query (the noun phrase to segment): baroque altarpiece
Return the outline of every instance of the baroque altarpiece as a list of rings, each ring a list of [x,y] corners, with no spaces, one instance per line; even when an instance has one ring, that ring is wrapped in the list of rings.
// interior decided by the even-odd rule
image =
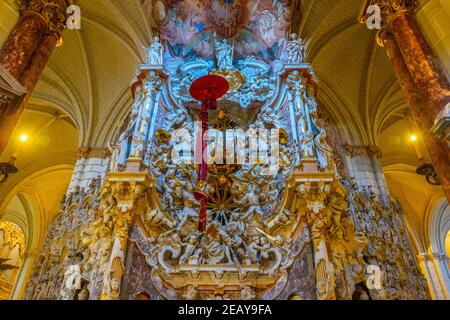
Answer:
[[[345,161],[334,149],[340,142],[326,116],[316,99],[321,85],[305,56],[304,42],[296,35],[285,36],[292,31],[296,1],[212,1],[204,8],[191,8],[188,1],[171,1],[155,33],[159,34],[146,49],[147,61],[138,67],[130,88],[134,100],[113,141],[110,169],[105,179],[93,179],[87,189],[76,188],[67,194],[61,203],[60,211],[51,225],[44,247],[37,259],[25,293],[25,299],[273,299],[351,299],[356,283],[369,281],[368,266],[377,266],[381,272],[380,286],[370,291],[375,299],[427,299],[428,292],[411,247],[400,205],[385,194],[378,194],[369,187],[358,185],[345,171]],[[223,76],[230,85],[228,92],[209,113],[209,139],[226,142],[223,149],[209,149],[216,162],[209,165],[206,182],[198,180],[196,167],[189,152],[199,116],[200,104],[191,97],[188,90],[193,81],[207,74]],[[266,151],[264,160],[248,161],[249,136],[236,134],[249,131],[279,133],[276,162],[268,139],[259,134],[256,140],[259,153]],[[199,192],[208,196],[206,230],[199,231],[198,224],[200,203],[195,195]],[[77,286],[69,286],[75,273],[81,278]],[[234,162],[222,161],[233,153]],[[180,152],[184,161],[176,161]]]

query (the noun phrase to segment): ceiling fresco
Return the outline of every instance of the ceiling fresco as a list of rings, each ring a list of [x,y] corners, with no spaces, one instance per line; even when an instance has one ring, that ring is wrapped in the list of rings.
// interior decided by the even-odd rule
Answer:
[[[219,38],[227,38],[231,40],[234,46],[235,59],[249,55],[258,57],[270,63],[280,59],[286,45],[286,37],[294,18],[294,12],[300,12],[298,1],[286,0],[246,0],[242,1],[224,0],[196,0],[182,1],[166,0],[158,2],[154,5],[153,16],[158,25],[160,36],[167,47],[165,60],[173,58],[185,61],[198,57],[204,58],[213,56],[213,40],[215,35]]]

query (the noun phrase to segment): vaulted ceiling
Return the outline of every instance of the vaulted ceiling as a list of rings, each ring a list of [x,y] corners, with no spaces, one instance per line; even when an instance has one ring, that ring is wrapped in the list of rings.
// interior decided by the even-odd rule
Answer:
[[[65,30],[63,45],[55,50],[39,82],[16,131],[16,135],[23,131],[46,136],[47,145],[42,144],[23,152],[18,162],[21,168],[18,175],[7,185],[9,189],[30,175],[44,169],[37,164],[46,163],[46,167],[74,164],[78,146],[107,146],[115,131],[117,124],[125,115],[131,103],[129,84],[134,74],[136,66],[143,62],[145,55],[141,45],[149,46],[154,26],[151,16],[155,0],[78,0],[82,17],[81,30]],[[382,160],[385,167],[394,170],[390,180],[394,183],[399,180],[398,172],[393,169],[398,164],[408,165],[411,183],[416,183],[413,168],[417,163],[413,146],[404,143],[408,134],[415,128],[407,119],[408,108],[384,50],[376,46],[374,33],[356,21],[362,1],[336,0],[302,0],[302,20],[297,31],[307,42],[307,60],[312,63],[320,81],[319,101],[339,124],[346,140],[351,144],[378,144],[387,155]],[[0,0],[0,8],[7,17],[0,22],[0,44],[14,25],[17,15],[14,0]],[[1,159],[5,160],[15,147],[13,141]],[[69,181],[59,179],[62,194]],[[4,187],[0,187],[0,204],[5,196]],[[428,16],[422,12],[418,13],[423,21]],[[442,49],[438,40],[437,49],[446,51],[446,46]],[[442,3],[448,0],[433,0]]]

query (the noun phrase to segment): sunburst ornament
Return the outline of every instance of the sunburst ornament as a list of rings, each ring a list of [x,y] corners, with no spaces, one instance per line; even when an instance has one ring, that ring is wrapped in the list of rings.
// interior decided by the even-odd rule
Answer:
[[[221,70],[213,70],[212,74],[220,76],[224,78],[228,81],[230,88],[231,91],[236,91],[240,89],[245,82],[246,80],[244,75],[238,70],[233,70],[223,69]]]

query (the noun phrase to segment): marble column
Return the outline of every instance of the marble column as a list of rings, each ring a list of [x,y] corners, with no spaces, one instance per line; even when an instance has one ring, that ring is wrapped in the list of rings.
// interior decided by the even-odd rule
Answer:
[[[366,0],[363,9],[363,13],[360,19],[362,23],[368,20],[365,9],[370,5],[378,5],[381,9],[382,27],[378,34],[378,43],[386,48],[403,91],[410,105],[411,113],[422,135],[437,174],[447,197],[450,201],[450,153],[450,149],[447,142],[441,140],[431,133],[440,112],[450,103],[450,79],[449,75],[427,42],[416,20],[415,11],[417,4],[417,0]]]
[[[402,58],[401,53],[393,37],[387,35],[384,40],[384,44],[395,71],[401,87],[410,106],[411,114],[419,129],[428,151],[435,169],[438,175],[447,198],[450,200],[450,160],[450,149],[447,142],[441,140],[432,133],[431,129],[434,125],[436,114],[435,113],[420,93],[408,69],[406,64]]]
[[[19,2],[20,17],[16,25],[6,41],[0,51],[0,64],[6,72],[19,81],[27,92],[27,96],[20,105],[11,104],[2,110],[0,118],[0,135],[3,137],[0,140],[0,154],[2,153],[22,113],[23,109],[35,86],[41,74],[60,38],[66,24],[66,7],[69,2],[68,0],[24,0]]]
[[[428,107],[429,111],[434,119],[447,104],[450,103],[450,81],[448,73],[427,42],[417,22],[415,14],[412,10],[403,10],[395,14],[391,19],[389,29],[401,53],[407,67],[419,91]]]
[[[25,11],[21,16],[18,22],[4,44],[0,52],[0,64],[14,77],[18,79],[29,62],[34,51],[36,49],[41,38],[47,29],[47,23],[41,15],[33,11]]]

